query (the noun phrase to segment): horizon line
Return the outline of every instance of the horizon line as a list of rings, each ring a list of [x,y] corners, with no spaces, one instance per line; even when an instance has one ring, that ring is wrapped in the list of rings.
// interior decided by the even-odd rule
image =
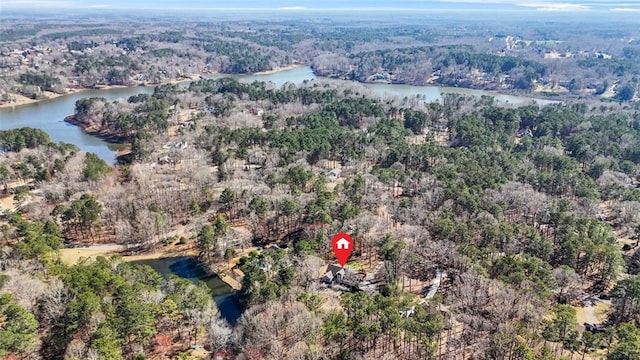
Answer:
[[[65,5],[35,8],[24,6],[11,6],[7,7],[5,3],[2,10],[28,10],[32,11],[55,10],[63,9],[68,10],[94,10],[98,11],[111,10],[203,10],[230,11],[275,11],[298,12],[321,11],[339,11],[352,10],[408,12],[423,11],[427,12],[438,11],[451,11],[462,12],[493,11],[526,12],[547,12],[548,8],[544,7],[538,7],[520,6],[505,8],[489,8],[483,9],[482,7],[450,8],[431,8],[421,7],[417,8],[401,7],[333,7],[329,8],[309,7],[230,7],[160,7],[138,6],[114,6],[106,4],[101,4],[85,6],[65,6]],[[632,12],[636,10],[640,11],[640,8],[600,7],[591,7],[587,8],[553,9],[560,13],[577,12],[584,13],[601,11],[614,12]]]

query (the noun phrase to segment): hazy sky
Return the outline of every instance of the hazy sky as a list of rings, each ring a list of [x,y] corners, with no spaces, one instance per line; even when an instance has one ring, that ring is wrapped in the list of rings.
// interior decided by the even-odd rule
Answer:
[[[223,8],[234,9],[280,9],[292,11],[306,11],[317,9],[365,8],[370,9],[464,9],[500,8],[508,10],[525,9],[533,9],[543,11],[599,11],[640,12],[640,0],[393,0],[389,1],[375,0],[17,0],[0,0],[0,8],[10,9],[87,8],[123,9],[132,8],[163,9]]]

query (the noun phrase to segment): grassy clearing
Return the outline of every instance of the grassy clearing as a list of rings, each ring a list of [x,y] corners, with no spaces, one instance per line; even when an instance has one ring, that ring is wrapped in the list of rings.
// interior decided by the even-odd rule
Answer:
[[[109,256],[118,254],[118,251],[114,249],[104,248],[65,248],[60,251],[60,260],[65,264],[71,266],[77,264],[82,258],[94,259],[99,256]]]
[[[346,263],[348,264],[345,265],[348,266],[352,268],[357,271],[359,271],[364,270],[365,266],[364,264],[354,261]]]

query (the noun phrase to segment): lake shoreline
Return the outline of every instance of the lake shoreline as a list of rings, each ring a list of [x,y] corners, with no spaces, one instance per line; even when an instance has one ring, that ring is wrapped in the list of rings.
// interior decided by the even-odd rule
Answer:
[[[10,108],[0,108],[0,114],[3,118],[2,129],[30,126],[43,129],[48,132],[55,142],[61,141],[78,145],[81,150],[96,153],[109,164],[125,163],[129,162],[132,138],[110,133],[89,122],[82,124],[82,119],[76,120],[70,117],[74,115],[75,103],[82,98],[103,97],[110,101],[125,101],[131,96],[142,93],[153,94],[155,85],[138,84],[138,86],[106,86],[96,89],[75,90],[66,95],[57,95],[55,99],[43,99],[40,104],[21,105]],[[419,86],[396,84],[365,83],[320,77],[316,76],[311,67],[294,65],[287,70],[282,69],[267,75],[237,75],[231,76],[243,82],[259,81],[272,82],[278,87],[286,83],[302,84],[305,80],[314,81],[319,84],[335,82],[337,86],[357,86],[372,92],[374,98],[383,100],[388,96],[413,98],[417,95],[425,102],[442,102],[442,94],[453,93],[478,97],[483,95],[494,97],[496,103],[511,107],[528,105],[535,103],[541,106],[559,102],[526,96],[516,96],[480,90],[456,88],[445,88],[433,86]],[[208,73],[170,81],[184,87],[197,79],[215,79],[232,75]],[[74,129],[65,129],[65,125]]]
[[[46,98],[33,99],[20,94],[11,94],[15,97],[18,97],[15,102],[0,103],[0,109],[5,108],[15,108],[20,107],[26,105],[30,105],[45,102],[57,98],[66,96],[71,95],[85,91],[90,89],[68,89],[67,92],[61,94],[57,93],[49,92],[44,92],[47,93]]]
[[[431,84],[418,85],[406,83],[399,83],[395,82],[387,83],[351,80],[335,77],[319,75],[308,65],[304,64],[293,64],[288,66],[273,68],[275,69],[260,72],[241,74],[214,73],[200,74],[192,74],[179,79],[173,79],[161,82],[157,84],[150,84],[143,82],[137,82],[132,85],[101,85],[93,87],[79,88],[68,89],[65,93],[61,94],[48,92],[47,98],[36,99],[32,99],[19,94],[11,94],[20,98],[14,103],[0,103],[0,109],[11,108],[18,108],[27,105],[31,105],[45,102],[54,99],[87,91],[94,90],[125,89],[133,89],[137,87],[154,87],[169,84],[176,84],[192,82],[202,79],[206,79],[212,76],[259,76],[270,75],[305,67],[310,67],[314,75],[318,79],[322,79],[353,82],[365,86],[378,84],[404,86],[402,85],[424,88],[445,88],[453,90],[457,89],[464,90],[483,91],[498,96],[504,95],[531,99],[532,101],[559,102],[566,101],[567,99],[557,97],[554,99],[548,96],[520,92],[507,89],[504,91],[475,87],[455,87]]]
[[[264,75],[268,75],[276,73],[283,71],[293,70],[294,69],[302,67],[306,67],[309,65],[301,64],[293,64],[282,67],[276,67],[271,70],[269,70],[248,74],[249,75],[258,75],[256,76]]]
[[[31,105],[41,103],[61,97],[67,96],[93,90],[127,89],[133,89],[139,87],[143,87],[150,86],[154,87],[169,84],[177,84],[196,81],[204,76],[197,74],[195,75],[191,75],[178,79],[173,79],[154,84],[148,84],[144,82],[136,82],[131,85],[100,85],[92,87],[76,88],[69,88],[66,92],[61,94],[50,92],[45,92],[47,97],[38,99],[32,99],[20,94],[12,94],[10,95],[19,98],[14,102],[0,103],[0,109],[9,108],[18,108],[27,105]],[[218,75],[216,74],[207,74],[210,75]]]
[[[76,115],[70,115],[66,117],[65,116],[64,121],[75,126],[78,126],[84,132],[92,136],[98,137],[108,143],[121,145],[125,145],[130,144],[130,139],[126,137],[121,136],[108,133],[101,130],[94,129],[89,125],[77,119]]]

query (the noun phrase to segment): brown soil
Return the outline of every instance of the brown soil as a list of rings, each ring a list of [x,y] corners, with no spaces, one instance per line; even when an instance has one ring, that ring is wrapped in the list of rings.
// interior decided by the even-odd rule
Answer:
[[[266,75],[276,73],[282,71],[290,70],[301,67],[302,67],[306,66],[302,64],[294,64],[283,67],[277,67],[271,70],[259,72],[258,72],[253,75]]]
[[[83,90],[77,89],[68,89],[66,93],[63,94],[59,94],[51,92],[43,92],[44,98],[38,99],[34,99],[18,94],[13,93],[9,95],[15,100],[11,102],[4,102],[0,103],[0,108],[8,108],[20,106],[39,102],[71,94],[76,93]]]

